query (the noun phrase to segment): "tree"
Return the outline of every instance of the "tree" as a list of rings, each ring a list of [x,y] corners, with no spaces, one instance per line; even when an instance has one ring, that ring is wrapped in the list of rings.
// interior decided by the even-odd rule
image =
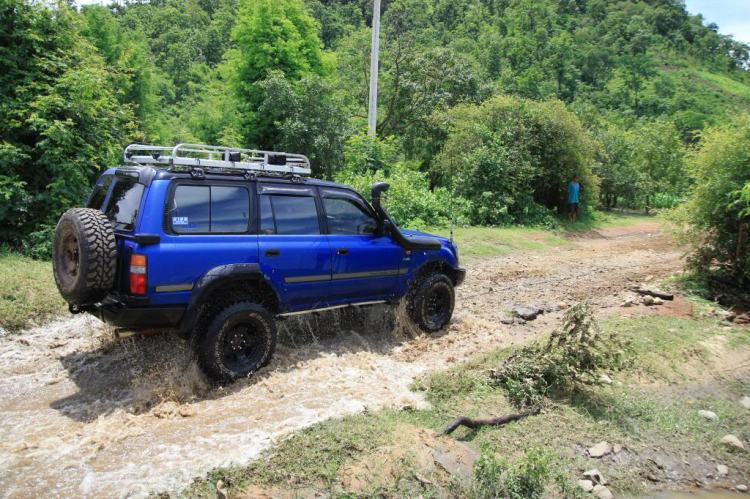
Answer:
[[[301,0],[244,0],[240,8],[237,23],[232,33],[232,39],[237,47],[228,52],[227,58],[233,73],[233,83],[243,107],[244,137],[248,144],[261,147],[269,147],[278,141],[278,133],[273,124],[273,119],[259,110],[263,97],[261,87],[254,84],[268,77],[270,70],[278,71],[291,81],[298,81],[310,75],[321,75],[325,73],[324,56],[318,34],[319,28]]]
[[[594,142],[576,117],[566,110],[563,102],[555,101],[542,103],[506,96],[496,96],[479,105],[461,105],[448,112],[445,121],[449,128],[448,136],[443,150],[435,163],[445,177],[455,172],[456,193],[471,202],[471,222],[476,224],[549,223],[552,210],[564,207],[567,201],[566,187],[574,175],[580,175],[583,188],[583,203],[593,207],[598,197],[597,180],[591,171],[594,161]]]
[[[274,144],[274,148],[307,155],[311,161],[313,174],[330,180],[343,166],[345,141],[351,133],[347,114],[340,98],[334,94],[333,86],[320,76],[312,75],[304,77],[298,82],[294,83],[285,78],[280,72],[275,71],[265,80],[256,84],[262,89],[263,97],[259,112],[273,119],[278,131],[278,142]]]
[[[0,197],[3,201],[0,211],[0,239],[19,245],[32,232],[50,228],[65,209],[83,202],[97,174],[116,163],[123,143],[132,137],[135,128],[129,107],[118,104],[113,87],[115,77],[106,68],[102,59],[80,34],[80,25],[75,13],[63,3],[52,6],[20,0],[7,0],[0,9],[0,39],[14,50],[0,50],[0,94],[3,100],[0,106],[0,165]]]

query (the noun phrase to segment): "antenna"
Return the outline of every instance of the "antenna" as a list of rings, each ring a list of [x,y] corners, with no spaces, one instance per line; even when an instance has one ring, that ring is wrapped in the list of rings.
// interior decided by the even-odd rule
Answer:
[[[449,239],[451,243],[453,243],[454,235],[453,236],[454,214],[453,204],[454,188],[454,176],[453,172],[454,168],[454,163],[451,157],[450,168],[450,193],[449,204],[450,226],[450,232]]]

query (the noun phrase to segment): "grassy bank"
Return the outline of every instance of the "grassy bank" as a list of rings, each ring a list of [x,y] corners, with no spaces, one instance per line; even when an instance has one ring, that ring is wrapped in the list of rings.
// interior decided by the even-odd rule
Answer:
[[[51,263],[47,261],[38,261],[12,252],[0,252],[0,327],[8,331],[13,332],[38,324],[46,322],[67,310],[66,304],[59,294],[53,279]]]
[[[458,414],[478,418],[509,414],[518,411],[504,390],[487,375],[512,353],[510,349],[500,350],[415,382],[414,389],[423,390],[432,407],[428,410],[385,411],[324,422],[298,432],[249,466],[215,470],[181,494],[190,497],[215,497],[219,479],[232,497],[251,497],[265,493],[280,497],[315,491],[338,497],[409,497],[413,496],[496,497],[587,497],[575,484],[585,470],[598,467],[614,491],[637,494],[687,486],[691,478],[716,474],[715,464],[728,465],[732,482],[749,479],[750,453],[726,450],[719,440],[730,432],[746,442],[750,425],[750,411],[736,403],[747,388],[736,367],[750,359],[750,336],[744,328],[726,328],[714,318],[641,317],[629,318],[615,317],[602,324],[604,333],[616,332],[627,346],[627,369],[609,373],[614,383],[594,385],[546,398],[542,413],[498,428],[487,427],[477,430],[459,429],[450,436],[434,437]],[[467,476],[449,475],[434,465],[425,467],[423,446],[432,449],[446,445],[468,445],[483,455]],[[602,440],[622,446],[622,451],[602,459],[590,459],[585,450]],[[715,412],[719,420],[710,422],[698,413],[703,409]],[[354,469],[367,479],[353,482],[349,476]],[[675,479],[675,472],[686,480]]]

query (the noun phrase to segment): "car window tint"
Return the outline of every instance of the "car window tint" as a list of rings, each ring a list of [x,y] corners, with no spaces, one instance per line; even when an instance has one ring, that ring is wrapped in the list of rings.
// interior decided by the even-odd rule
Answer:
[[[86,207],[91,208],[100,209],[104,203],[105,199],[113,180],[113,175],[103,175],[97,182],[93,190]]]
[[[271,196],[276,225],[276,233],[280,235],[313,235],[320,234],[315,198],[308,196],[283,196],[275,195]]]
[[[366,212],[360,204],[351,199],[345,198],[335,198],[325,197],[323,201],[326,213],[328,227],[330,234],[349,235],[371,235],[375,233],[377,226],[376,220]]]
[[[276,234],[276,230],[274,220],[270,196],[264,195],[260,197],[260,234],[271,235]]]
[[[172,209],[170,212],[170,222],[173,230],[178,234],[185,233],[205,233],[209,232],[210,226],[210,188],[206,186],[179,185],[175,190]]]
[[[247,189],[243,187],[217,186],[210,186],[211,192],[210,232],[223,233],[242,233],[247,231],[249,220],[249,194]]]
[[[115,229],[130,231],[134,228],[141,199],[144,190],[144,186],[135,182],[134,180],[126,178],[118,178],[113,188],[105,213]]]

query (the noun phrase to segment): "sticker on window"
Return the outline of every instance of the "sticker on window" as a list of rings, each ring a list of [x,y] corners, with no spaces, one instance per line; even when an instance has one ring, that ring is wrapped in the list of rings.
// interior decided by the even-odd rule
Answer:
[[[184,226],[189,225],[188,217],[172,217],[172,225],[176,226],[179,225]]]

